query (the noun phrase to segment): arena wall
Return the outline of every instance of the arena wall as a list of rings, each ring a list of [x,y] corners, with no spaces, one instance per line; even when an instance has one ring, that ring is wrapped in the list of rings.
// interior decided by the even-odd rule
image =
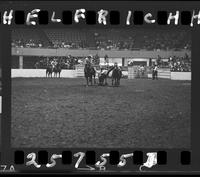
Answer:
[[[32,77],[46,77],[46,70],[44,69],[12,69],[11,72],[11,76],[12,78],[19,77],[31,78]],[[71,78],[75,78],[76,76],[76,70],[62,70],[61,75],[61,77]]]
[[[191,80],[191,72],[171,72],[171,80]]]
[[[158,78],[171,79],[171,74],[170,69],[160,69],[162,68],[158,69]],[[152,78],[152,73],[149,73],[148,76],[148,78]]]
[[[44,69],[12,69],[11,72],[11,77],[13,78],[22,77],[26,78],[37,77],[46,77],[46,70]],[[61,73],[61,78],[69,78],[84,77],[84,73],[80,74],[82,73],[77,72],[77,70],[62,70]],[[128,76],[128,72],[127,71],[123,71],[122,73],[124,76]],[[97,72],[97,76],[98,78],[98,74]],[[111,76],[111,74],[108,75]]]
[[[46,70],[44,69],[12,69],[11,72],[11,76],[12,78],[21,77],[27,78],[36,77],[46,77]],[[191,72],[170,72],[169,70],[165,70],[161,69],[162,70],[158,70],[158,78],[164,78],[174,80],[191,80]],[[83,77],[84,75],[77,74],[77,71],[75,70],[62,70],[61,74],[61,78],[70,78]],[[123,76],[128,76],[128,71],[124,71],[122,72]],[[148,78],[152,78],[152,74],[150,72],[148,75]],[[109,77],[111,75],[110,73]]]
[[[108,55],[108,57],[115,58],[122,58],[120,57],[129,58],[157,58],[159,54],[162,58],[167,58],[171,56],[178,56],[183,57],[185,54],[186,52],[190,57],[191,55],[191,51],[186,50],[180,51],[146,51],[142,50],[134,51],[122,50],[124,51],[116,50],[111,50],[107,51],[103,50],[87,50],[81,49],[83,50],[77,49],[53,49],[33,48],[12,48],[12,55],[21,56],[66,56],[71,55],[76,57],[77,56],[86,56],[99,54],[99,57],[103,57],[106,55]]]
[[[160,73],[158,74],[158,78],[164,78],[174,80],[186,80],[184,81],[188,80],[186,81],[191,81],[191,72],[170,72],[170,75],[165,73]],[[148,74],[148,78],[152,78],[152,74]]]

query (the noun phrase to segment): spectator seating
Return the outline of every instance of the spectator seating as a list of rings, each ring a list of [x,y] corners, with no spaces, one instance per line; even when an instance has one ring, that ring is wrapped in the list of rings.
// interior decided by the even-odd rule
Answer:
[[[191,49],[191,38],[190,34],[185,31],[173,31],[159,30],[137,29],[122,29],[124,30],[116,29],[80,29],[72,29],[42,29],[16,29],[12,31],[12,46],[25,47],[40,47],[63,48],[80,49],[84,49],[115,50],[174,50]]]

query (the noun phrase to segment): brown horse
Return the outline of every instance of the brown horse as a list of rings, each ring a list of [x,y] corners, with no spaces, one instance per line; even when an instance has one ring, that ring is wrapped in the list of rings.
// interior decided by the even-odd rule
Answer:
[[[118,67],[114,67],[112,74],[112,85],[117,86],[121,85],[120,84],[120,80],[122,76],[122,72]]]
[[[59,77],[60,79],[60,74],[62,69],[60,63],[57,63],[53,68],[54,77]]]
[[[51,64],[47,64],[46,73],[46,77],[52,77],[53,70],[53,66]]]
[[[84,69],[84,75],[86,79],[86,86],[88,86],[90,82],[91,85],[93,85],[93,83],[92,79],[94,78],[94,84],[96,84],[96,78],[95,80],[96,75],[96,71],[93,66],[89,63],[86,63]]]

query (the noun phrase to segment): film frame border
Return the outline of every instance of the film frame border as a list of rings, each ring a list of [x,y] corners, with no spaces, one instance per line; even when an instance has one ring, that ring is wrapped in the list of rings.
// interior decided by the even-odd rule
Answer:
[[[198,109],[194,102],[198,101],[198,92],[199,88],[197,80],[198,81],[199,80],[198,75],[199,74],[197,65],[198,67],[199,63],[197,57],[198,59],[199,52],[197,47],[200,40],[198,27],[194,27],[192,30],[192,99],[193,101],[191,102],[192,106],[192,116],[198,115]],[[8,68],[10,68],[10,61],[3,59],[2,75],[3,95],[3,105],[2,120],[4,126],[2,126],[2,134],[5,135],[6,129],[8,128],[10,129],[8,122],[4,117],[7,117],[10,113],[11,111],[11,107],[9,108],[9,104],[11,105],[11,99],[10,95],[8,91],[11,93],[11,79],[7,79],[12,77],[10,77],[10,72]],[[1,30],[3,30],[3,34],[4,34],[1,45],[3,53],[2,52],[3,58],[11,58],[11,56],[8,51],[10,50],[10,28],[7,26],[0,26]],[[199,147],[200,147],[196,141],[193,135],[199,132],[198,130],[198,126],[194,128],[192,128],[192,137],[191,135],[192,145],[191,149],[192,153],[192,160],[199,161],[193,153],[194,152],[198,152]],[[16,149],[10,148],[11,152],[9,156],[13,161],[13,154],[15,150],[19,150],[21,149]],[[3,137],[3,141],[1,142],[6,142],[7,145],[11,145],[8,139],[4,136]],[[146,150],[148,149],[142,149],[143,151],[141,152],[156,152],[160,150],[155,151],[155,149],[150,150],[152,149]],[[103,153],[107,152],[112,150],[108,148],[108,151],[102,149],[97,151],[98,153],[102,151],[102,153]],[[192,127],[194,125],[199,125],[197,124],[198,123],[194,124],[193,123],[197,121],[198,122],[197,120],[193,120],[195,118],[192,118]],[[174,155],[178,153],[179,154],[180,154],[180,150],[174,150],[177,152],[170,157],[175,157]],[[36,148],[36,151],[33,148],[34,152],[37,152],[42,149],[40,148]],[[6,149],[3,145],[2,151],[3,150],[2,152],[6,152],[7,147]],[[52,154],[51,152],[55,151],[55,149],[48,149],[50,150],[50,154]],[[83,151],[83,149],[77,149],[76,153],[77,152]],[[2,155],[5,161],[5,157],[8,157],[8,154],[4,155],[6,156]],[[30,152],[30,150],[25,149],[25,152]],[[126,148],[124,151],[120,150],[120,151],[124,152],[128,150]],[[131,148],[128,152],[132,152]],[[162,170],[157,172],[162,173]],[[10,119],[9,121],[11,121],[11,116],[10,114]],[[59,148],[58,151],[56,152],[60,152]],[[10,112],[7,111],[10,109]],[[198,169],[197,165],[196,168]],[[195,60],[196,57],[196,62]],[[10,136],[9,132],[8,133]],[[62,149],[65,150],[67,149]],[[111,149],[114,150],[116,149]],[[140,149],[135,149],[138,150]]]

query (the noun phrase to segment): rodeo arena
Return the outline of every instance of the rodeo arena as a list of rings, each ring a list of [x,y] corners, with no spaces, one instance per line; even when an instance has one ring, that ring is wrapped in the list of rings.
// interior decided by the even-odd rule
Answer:
[[[103,148],[186,148],[190,148],[191,80],[191,34],[182,30],[174,30],[128,29],[78,29],[64,28],[62,29],[18,29],[12,30],[12,64],[11,68],[12,86],[12,138],[11,143],[13,147],[39,147],[48,148],[71,147],[76,148],[80,147]]]

